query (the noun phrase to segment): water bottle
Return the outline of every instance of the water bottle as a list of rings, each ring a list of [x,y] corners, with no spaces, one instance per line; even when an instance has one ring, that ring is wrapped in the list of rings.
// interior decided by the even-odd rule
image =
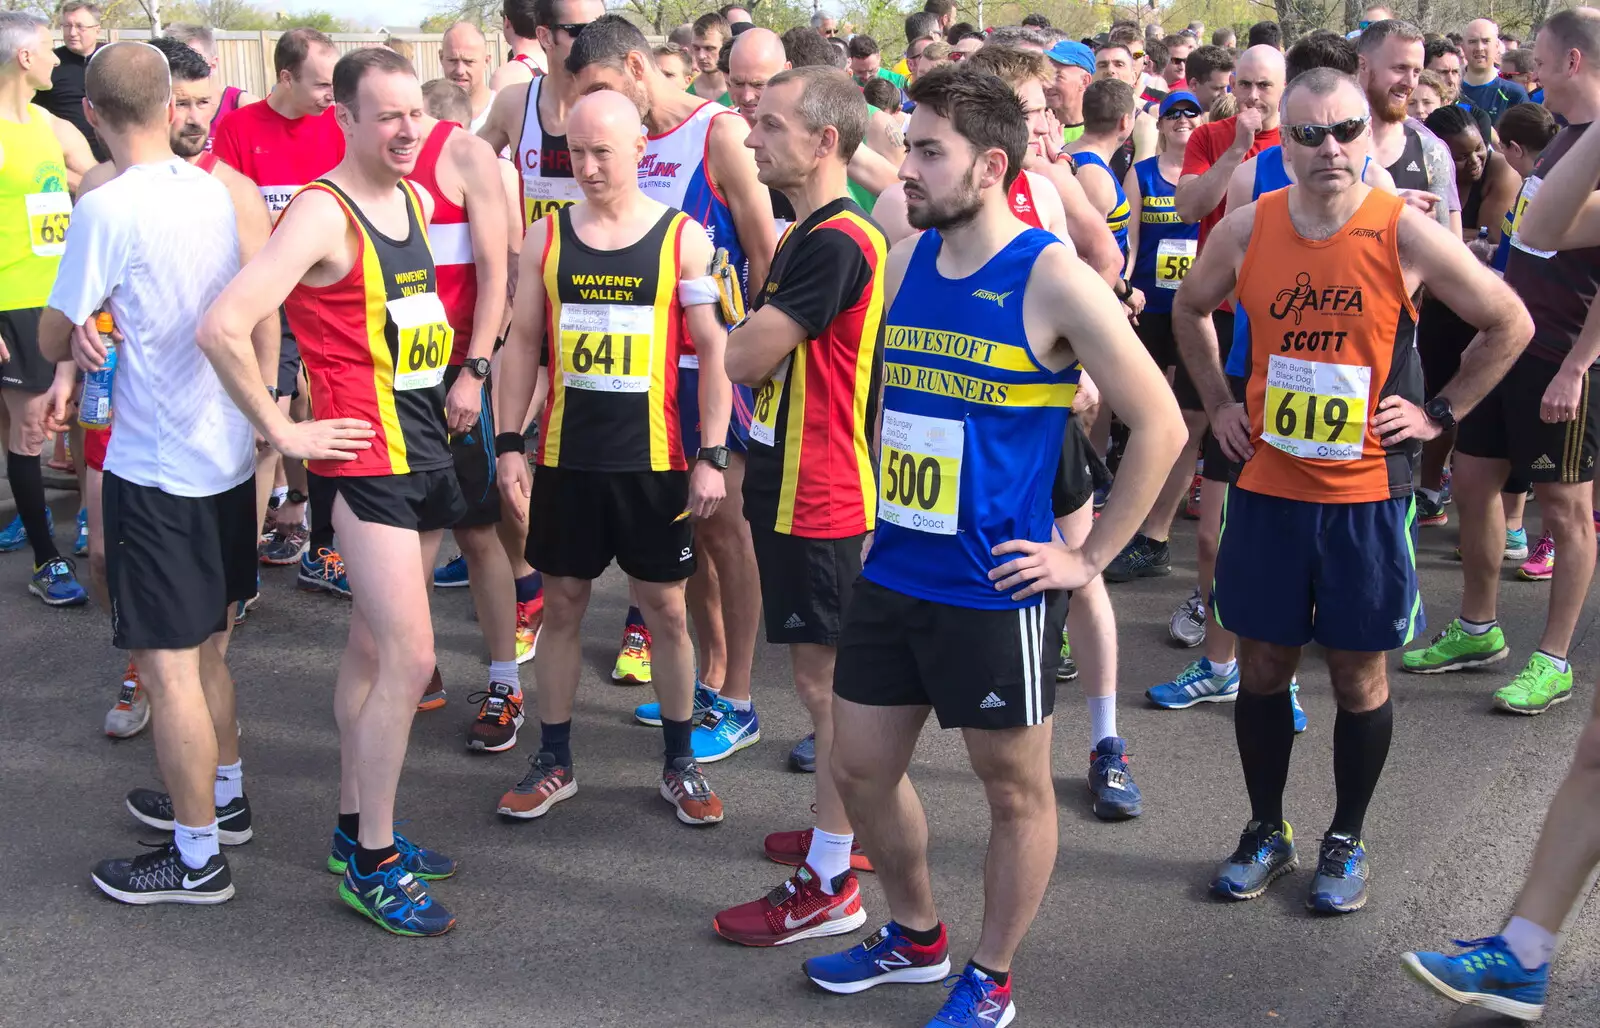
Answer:
[[[110,427],[113,385],[117,362],[117,349],[112,335],[114,324],[111,314],[103,311],[97,315],[95,324],[106,349],[106,358],[101,369],[86,373],[79,417],[80,425],[86,428],[101,429]]]

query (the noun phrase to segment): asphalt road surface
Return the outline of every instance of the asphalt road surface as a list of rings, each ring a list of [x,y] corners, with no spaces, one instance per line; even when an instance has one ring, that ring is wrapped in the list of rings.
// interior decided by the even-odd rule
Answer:
[[[459,859],[459,873],[434,893],[460,920],[446,938],[391,938],[344,906],[323,864],[335,812],[338,752],[330,696],[347,625],[344,601],[294,591],[292,569],[264,569],[263,598],[231,648],[256,839],[228,852],[239,894],[222,907],[125,907],[100,894],[88,877],[97,859],[135,854],[152,835],[122,808],[127,788],[157,784],[150,737],[115,743],[100,732],[122,668],[105,616],[90,608],[49,611],[26,593],[27,555],[0,556],[0,774],[0,863],[7,871],[0,946],[0,1025],[328,1026],[681,1026],[922,1025],[944,1001],[939,986],[884,986],[853,998],[822,994],[798,973],[801,959],[855,942],[861,935],[758,951],[723,942],[709,928],[717,909],[762,895],[787,873],[760,854],[765,832],[807,826],[811,779],[785,770],[785,754],[808,727],[780,649],[759,649],[755,679],[763,742],[708,771],[729,812],[725,824],[704,830],[682,826],[656,792],[661,736],[629,718],[650,691],[608,683],[627,593],[615,569],[599,583],[585,628],[586,667],[572,735],[581,793],[537,823],[501,823],[496,798],[521,776],[538,736],[531,710],[525,740],[510,753],[482,757],[464,749],[468,693],[482,686],[486,662],[466,589],[434,593],[438,656],[451,696],[446,709],[418,716],[399,800],[406,834]],[[1340,919],[1313,919],[1302,906],[1317,842],[1332,811],[1332,702],[1324,666],[1313,657],[1300,675],[1311,730],[1298,741],[1286,808],[1303,841],[1302,868],[1254,903],[1221,906],[1204,893],[1211,866],[1230,851],[1248,812],[1227,705],[1161,713],[1141,695],[1191,658],[1167,640],[1166,617],[1193,583],[1193,524],[1179,523],[1173,577],[1112,587],[1122,644],[1120,724],[1146,804],[1139,821],[1102,825],[1088,812],[1086,714],[1075,684],[1058,694],[1055,748],[1062,845],[1049,893],[1014,967],[1019,1026],[1459,1026],[1503,1023],[1482,1012],[1460,1011],[1404,975],[1398,954],[1498,931],[1591,702],[1597,668],[1593,607],[1586,610],[1573,655],[1580,683],[1575,700],[1538,719],[1491,714],[1488,696],[1524,662],[1538,635],[1548,586],[1505,579],[1501,605],[1513,658],[1487,671],[1426,678],[1397,675],[1394,749],[1366,826],[1374,876],[1368,909]],[[911,773],[930,815],[933,879],[958,966],[971,952],[979,927],[987,810],[956,735],[927,730]],[[1546,1024],[1600,1025],[1600,903],[1575,918],[1558,964]],[[1456,610],[1455,529],[1424,528],[1419,556],[1431,636]],[[888,917],[872,875],[862,876],[869,929]],[[64,546],[74,511],[55,510]]]

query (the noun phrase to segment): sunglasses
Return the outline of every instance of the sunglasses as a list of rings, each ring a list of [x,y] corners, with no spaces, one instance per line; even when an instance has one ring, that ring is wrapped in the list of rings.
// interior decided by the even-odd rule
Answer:
[[[1349,119],[1330,125],[1297,125],[1287,126],[1287,134],[1298,145],[1309,148],[1317,148],[1330,134],[1339,144],[1347,144],[1358,138],[1367,127],[1370,118],[1364,116]]]
[[[1191,108],[1176,108],[1161,116],[1165,119],[1170,120],[1182,119],[1189,120],[1201,117],[1201,112]]]
[[[586,27],[588,23],[570,23],[566,24],[555,24],[551,26],[552,33],[559,31],[565,31],[570,37],[575,37]]]

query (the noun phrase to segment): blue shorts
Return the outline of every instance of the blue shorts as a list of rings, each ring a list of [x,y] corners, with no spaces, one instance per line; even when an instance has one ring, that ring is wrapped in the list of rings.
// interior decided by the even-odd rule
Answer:
[[[702,445],[701,438],[699,396],[699,372],[697,368],[680,367],[678,373],[678,405],[681,434],[684,452],[691,464]],[[733,403],[725,445],[733,452],[747,453],[750,426],[752,422],[754,402],[753,391],[748,387],[734,383],[733,388]]]
[[[1234,485],[1226,493],[1212,592],[1212,608],[1220,625],[1243,638],[1283,646],[1302,646],[1314,640],[1328,649],[1383,653],[1407,645],[1425,626],[1415,562],[1416,522],[1413,496],[1361,503],[1314,503],[1254,493]]]

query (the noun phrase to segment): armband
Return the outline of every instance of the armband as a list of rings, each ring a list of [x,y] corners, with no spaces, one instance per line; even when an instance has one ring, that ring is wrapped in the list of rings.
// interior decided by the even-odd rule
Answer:
[[[699,305],[721,304],[721,300],[717,279],[711,274],[694,279],[682,280],[678,283],[678,296],[681,304],[685,307]]]

